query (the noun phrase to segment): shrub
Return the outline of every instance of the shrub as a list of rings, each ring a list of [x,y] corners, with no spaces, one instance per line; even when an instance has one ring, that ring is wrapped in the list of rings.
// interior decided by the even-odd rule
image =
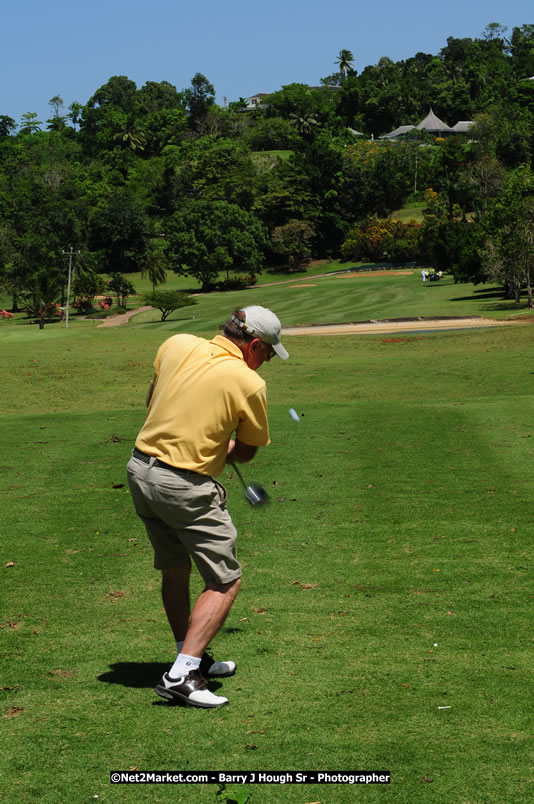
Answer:
[[[288,270],[297,270],[311,259],[311,245],[315,235],[315,231],[313,227],[309,222],[302,220],[293,220],[284,225],[279,226],[274,228],[271,237],[271,246],[274,253],[281,262],[288,266]]]
[[[418,258],[420,247],[420,224],[413,221],[405,223],[398,220],[370,218],[351,229],[341,248],[342,259],[346,261],[365,259],[373,261],[410,261]]]
[[[223,291],[234,290],[242,290],[256,283],[256,279],[255,274],[249,273],[233,276],[235,277],[228,278],[217,283],[217,290]]]
[[[110,273],[110,279],[107,284],[107,288],[114,293],[117,303],[117,307],[126,308],[127,302],[129,296],[135,294],[135,288],[124,276],[119,273]]]

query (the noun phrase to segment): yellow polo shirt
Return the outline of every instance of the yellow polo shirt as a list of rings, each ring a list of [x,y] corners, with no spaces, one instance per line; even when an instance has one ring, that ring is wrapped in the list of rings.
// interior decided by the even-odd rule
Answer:
[[[266,389],[264,380],[246,365],[241,351],[237,345],[222,335],[217,335],[210,341],[189,334],[178,334],[165,341],[158,350],[154,364],[154,386],[145,422],[136,440],[136,447],[144,453],[156,457],[173,466],[212,476],[220,474],[225,467],[228,442],[234,432],[239,440],[246,444],[259,447],[270,443],[266,408]]]

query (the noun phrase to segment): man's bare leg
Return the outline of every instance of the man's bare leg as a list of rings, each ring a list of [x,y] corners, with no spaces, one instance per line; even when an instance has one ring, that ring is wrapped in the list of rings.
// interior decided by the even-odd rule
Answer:
[[[195,657],[201,657],[211,640],[218,632],[224,623],[241,585],[241,581],[239,578],[227,584],[208,583],[198,598],[191,613],[189,625],[182,650],[184,654]]]
[[[191,567],[190,559],[186,558],[181,564],[162,570],[162,584],[161,591],[164,608],[175,639],[178,643],[184,640],[189,626],[190,614],[190,604],[189,583]]]

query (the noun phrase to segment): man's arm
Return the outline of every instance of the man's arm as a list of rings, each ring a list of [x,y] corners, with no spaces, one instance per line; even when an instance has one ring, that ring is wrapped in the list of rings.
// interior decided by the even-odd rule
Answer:
[[[226,461],[229,463],[239,462],[240,463],[246,463],[252,460],[257,451],[257,447],[245,444],[237,439],[230,439],[228,446]]]

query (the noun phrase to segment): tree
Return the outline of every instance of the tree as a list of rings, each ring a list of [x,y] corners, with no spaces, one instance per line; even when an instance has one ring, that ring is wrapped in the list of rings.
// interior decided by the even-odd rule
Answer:
[[[101,87],[94,94],[83,108],[81,115],[77,119],[80,126],[80,139],[88,155],[95,155],[107,150],[113,150],[116,146],[115,134],[131,131],[136,119],[136,84],[125,76],[113,76]]]
[[[522,79],[527,79],[534,75],[534,24],[526,24],[520,27],[514,27],[512,32],[511,41],[511,54],[514,73],[520,81]]]
[[[287,269],[292,270],[297,270],[303,265],[309,261],[311,257],[311,245],[315,236],[315,229],[309,222],[300,220],[301,221],[289,221],[286,225],[275,227],[271,235],[271,245],[274,252]]]
[[[69,105],[67,118],[71,121],[72,125],[75,127],[79,125],[81,116],[83,111],[83,107],[80,103],[75,101]]]
[[[115,295],[117,306],[126,309],[128,297],[133,294],[135,294],[135,287],[123,276],[119,272],[110,273],[110,279],[107,284],[107,288]]]
[[[103,198],[92,214],[90,221],[89,245],[92,250],[100,251],[101,257],[100,271],[108,272],[117,271],[130,272],[139,270],[139,266],[148,249],[150,237],[150,224],[141,201],[129,187],[122,187],[107,198]]]
[[[37,113],[28,112],[22,115],[20,126],[20,133],[27,134],[33,134],[40,130],[40,126],[42,125],[42,121],[37,121]]]
[[[128,128],[124,131],[117,132],[114,136],[114,139],[125,144],[133,151],[139,150],[140,151],[144,151],[146,140],[144,133],[139,130],[132,130]]]
[[[227,138],[211,136],[205,136],[198,139],[189,139],[176,151],[165,149],[164,155],[169,156],[175,180],[175,189],[179,196],[207,200],[224,200],[230,203],[236,203],[245,208],[250,208],[253,200],[253,190],[255,174],[254,167],[248,151],[244,146]]]
[[[506,172],[501,163],[493,157],[487,156],[468,164],[461,175],[461,180],[472,193],[473,205],[477,220],[483,218],[486,213],[489,201],[499,195],[505,185]]]
[[[92,311],[95,296],[104,292],[107,286],[104,277],[90,270],[86,270],[76,275],[73,285],[73,294],[75,298],[74,306],[76,307],[79,313],[86,313]]]
[[[267,241],[266,234],[259,220],[252,214],[235,205],[222,201],[198,201],[186,205],[169,219],[166,232],[169,243],[169,262],[174,264],[173,270],[177,273],[195,277],[202,285],[202,291],[208,291],[213,288],[220,271],[226,271],[258,273],[262,269]]]
[[[364,222],[353,227],[347,237],[341,248],[342,257],[345,261],[367,259],[375,261],[382,261],[386,260],[404,262],[414,260],[419,256],[420,242],[420,225],[413,221],[405,223],[398,220],[370,218]]]
[[[43,329],[47,318],[53,314],[58,315],[62,313],[58,303],[61,287],[60,277],[48,270],[41,270],[31,278],[26,287],[24,294],[27,312],[29,316],[37,318],[39,325],[39,329]]]
[[[293,113],[290,116],[290,121],[301,135],[306,138],[312,138],[320,124],[315,113],[309,113],[301,115]]]
[[[471,282],[475,284],[485,281],[487,277],[484,272],[481,257],[483,245],[484,231],[479,224],[457,220],[451,221],[445,218],[439,223],[425,223],[422,230],[421,245],[421,257],[438,271],[442,271],[452,274],[455,282]]]
[[[514,176],[509,182],[503,197],[497,200],[485,219],[487,235],[483,255],[483,264],[487,277],[492,281],[503,282],[507,297],[513,297],[519,304],[522,287],[526,287],[529,310],[533,307],[532,283],[534,271],[534,190],[530,171],[525,171],[524,175]]]
[[[190,126],[194,127],[206,117],[208,110],[215,103],[215,91],[213,86],[203,74],[197,72],[191,81],[191,87],[184,90],[183,94],[188,114]]]
[[[161,321],[165,321],[171,313],[180,308],[197,304],[197,301],[186,293],[178,291],[166,290],[155,290],[145,297],[145,304],[149,305],[160,310],[161,314]]]
[[[338,66],[339,70],[343,77],[345,77],[353,72],[353,63],[354,59],[353,55],[351,51],[346,49],[341,49],[335,62]]]
[[[6,115],[0,115],[0,137],[5,137],[9,136],[13,133],[16,128],[16,123],[14,119]]]
[[[60,118],[60,110],[64,108],[64,102],[61,96],[57,95],[48,100],[48,105],[52,108],[53,112],[53,118]]]
[[[157,286],[165,283],[167,278],[167,270],[168,263],[166,253],[166,243],[158,241],[154,238],[152,247],[144,256],[141,263],[141,275],[143,278],[148,277],[152,285],[153,293]]]

